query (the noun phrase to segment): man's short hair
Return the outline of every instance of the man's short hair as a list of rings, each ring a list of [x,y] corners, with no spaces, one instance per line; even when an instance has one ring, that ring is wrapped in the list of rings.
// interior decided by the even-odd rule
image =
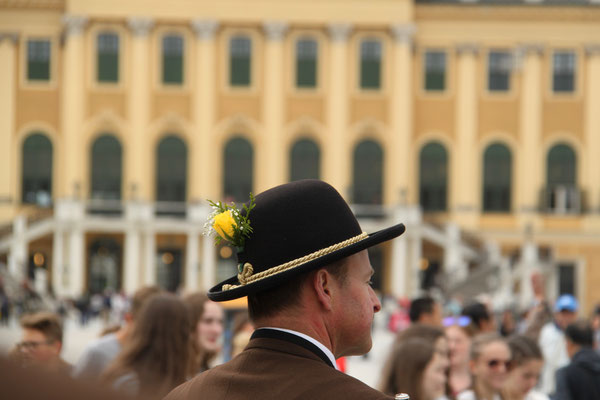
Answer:
[[[249,316],[252,321],[256,321],[261,318],[272,316],[297,304],[301,290],[313,271],[303,273],[279,286],[253,294],[248,295],[248,310]],[[344,284],[346,280],[348,267],[346,263],[347,257],[325,267],[323,267],[341,283],[339,284]]]
[[[579,320],[575,322],[570,324],[569,324],[565,330],[565,334],[566,338],[575,344],[584,347],[594,347],[594,333],[591,324],[587,321],[583,320]]]
[[[411,323],[417,323],[423,314],[432,314],[436,303],[434,299],[428,296],[420,297],[412,300],[409,311],[409,316]]]
[[[39,312],[31,314],[27,314],[22,317],[20,321],[21,327],[25,329],[40,331],[49,342],[53,342],[58,341],[62,343],[63,335],[62,323],[59,315],[49,312]]]
[[[488,321],[492,318],[486,306],[479,302],[474,302],[464,307],[461,314],[470,317],[474,324],[479,328],[481,328],[481,321]]]
[[[163,290],[157,286],[146,286],[137,290],[132,297],[131,304],[129,312],[131,315],[133,320],[136,320],[137,316],[145,303],[152,297],[155,295],[160,294]]]

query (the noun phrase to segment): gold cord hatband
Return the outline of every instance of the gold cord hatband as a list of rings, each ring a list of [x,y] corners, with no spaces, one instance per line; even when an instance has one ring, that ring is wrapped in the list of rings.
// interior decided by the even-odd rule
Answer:
[[[268,269],[259,273],[253,274],[253,266],[249,263],[244,264],[242,272],[238,274],[239,285],[224,284],[221,289],[225,291],[237,288],[245,285],[288,270],[299,266],[323,256],[356,243],[368,237],[368,234],[363,232],[359,235],[317,251],[310,254],[274,267]]]

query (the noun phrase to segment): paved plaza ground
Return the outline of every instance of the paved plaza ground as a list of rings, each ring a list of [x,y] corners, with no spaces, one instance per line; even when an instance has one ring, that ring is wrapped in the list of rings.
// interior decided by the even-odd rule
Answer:
[[[347,373],[372,386],[377,385],[381,369],[388,355],[393,336],[386,328],[386,317],[383,312],[376,315],[373,334],[373,348],[366,357],[349,357],[347,361]],[[62,353],[63,358],[70,363],[74,363],[78,358],[86,345],[97,337],[103,327],[100,319],[93,320],[86,327],[81,327],[75,317],[69,317],[65,322],[65,346]],[[21,331],[17,321],[13,319],[8,327],[0,326],[0,351],[5,353],[20,339]]]

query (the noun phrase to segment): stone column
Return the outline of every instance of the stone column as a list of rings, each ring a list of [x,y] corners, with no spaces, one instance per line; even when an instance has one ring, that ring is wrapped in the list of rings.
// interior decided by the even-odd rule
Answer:
[[[216,280],[216,249],[214,243],[214,238],[207,236],[202,236],[202,282],[204,290],[208,290],[217,283]]]
[[[588,179],[587,186],[587,190],[589,190],[589,205],[593,213],[600,214],[600,157],[597,156],[600,154],[600,43],[592,44],[586,46],[586,69],[587,83],[585,103],[585,131],[587,170]]]
[[[213,136],[213,129],[215,117],[216,99],[215,43],[214,36],[219,24],[212,20],[196,20],[192,22],[192,27],[196,34],[197,40],[195,41],[196,65],[194,80],[195,89],[192,94],[193,110],[193,120],[196,131],[192,137],[189,161],[189,179],[190,185],[189,200],[196,201],[208,198],[213,199],[218,196],[218,188],[217,175],[214,171],[215,167],[215,146]]]
[[[61,228],[57,226],[54,231],[53,235],[52,266],[52,287],[55,295],[59,297],[67,294],[64,283],[64,236],[64,232]]]
[[[186,254],[186,262],[185,285],[186,289],[190,291],[196,291],[198,288],[199,245],[199,232],[193,230],[188,233],[187,239]]]
[[[69,233],[69,263],[68,268],[70,292],[71,296],[78,297],[83,293],[85,285],[84,278],[85,280],[85,275],[84,271],[86,263],[84,257],[84,234],[80,224],[76,222]]]
[[[27,277],[28,259],[28,248],[25,236],[26,227],[27,223],[25,215],[18,215],[13,221],[12,242],[8,256],[8,270],[11,276],[12,276],[19,282],[20,282]]]
[[[0,123],[0,219],[6,220],[11,216],[9,210],[6,210],[6,216],[2,209],[6,206],[10,207],[11,203],[20,196],[14,192],[16,185],[14,185],[17,174],[14,168],[14,156],[13,143],[15,132],[15,115],[16,109],[15,100],[16,84],[18,75],[15,66],[16,55],[18,39],[18,34],[14,33],[6,33],[0,32],[0,86],[3,90],[0,90]]]
[[[126,230],[125,237],[124,262],[124,268],[123,279],[124,277],[123,287],[126,293],[131,296],[138,288],[140,281],[139,277],[140,275],[140,263],[141,259],[140,242],[140,233],[134,223],[128,220],[128,226]]]
[[[518,161],[519,165],[516,170],[522,172],[517,175],[516,185],[518,190],[518,212],[523,216],[533,216],[538,207],[540,191],[543,187],[543,156],[540,152],[542,127],[542,64],[543,46],[534,44],[522,46],[519,50],[522,71],[521,80],[521,95],[519,123],[519,141],[521,149]],[[528,224],[525,219],[522,224]]]
[[[393,69],[390,108],[391,145],[385,156],[385,199],[384,204],[398,204],[402,203],[401,193],[407,193],[411,178],[409,165],[412,165],[411,156],[411,141],[413,130],[412,56],[412,41],[416,28],[413,24],[398,24],[391,27],[395,39],[392,54],[392,63]]]
[[[531,278],[534,272],[535,271],[539,271],[539,265],[538,248],[532,240],[527,240],[523,245],[521,251],[520,270],[520,275],[519,277],[520,283],[519,304],[523,309],[531,306],[534,299],[534,295],[531,282]]]
[[[347,196],[350,186],[350,157],[347,138],[349,103],[347,70],[348,66],[347,43],[351,28],[351,24],[330,24],[329,29],[331,40],[331,46],[329,80],[329,90],[327,96],[326,114],[328,131],[326,135],[325,147],[323,151],[323,163],[324,171],[323,178]]]
[[[64,15],[63,20],[65,28],[65,37],[62,62],[61,97],[61,109],[60,113],[63,142],[63,148],[64,160],[60,161],[59,170],[64,179],[58,180],[65,185],[57,191],[57,195],[76,198],[81,195],[80,188],[84,181],[82,171],[84,146],[81,139],[85,108],[85,98],[84,91],[86,86],[84,80],[85,71],[84,62],[84,44],[83,33],[88,17],[71,15]]]
[[[257,162],[258,178],[256,190],[258,192],[282,183],[286,180],[287,169],[285,163],[287,153],[284,149],[283,133],[284,117],[284,85],[283,80],[284,66],[283,41],[288,27],[286,23],[278,21],[264,22],[263,26],[266,37],[265,49],[264,90],[262,112],[262,121],[264,128],[264,136],[263,145],[257,147]]]
[[[156,239],[154,230],[148,227],[144,233],[144,281],[145,285],[155,285],[157,281],[156,260],[157,256],[156,249]]]
[[[134,193],[128,193],[131,197],[140,196],[141,200],[149,202],[155,197],[151,190],[150,183],[153,179],[147,179],[148,171],[153,171],[150,160],[155,151],[148,139],[148,128],[150,116],[150,96],[151,80],[149,74],[150,69],[148,66],[152,64],[149,54],[149,33],[153,25],[153,20],[146,18],[128,18],[128,25],[132,32],[131,57],[129,76],[131,80],[130,92],[128,96],[128,114],[131,130],[129,138],[129,150],[126,160],[126,188],[136,188]]]
[[[478,107],[477,62],[478,46],[473,44],[460,44],[457,48],[457,80],[455,130],[457,147],[455,155],[452,159],[454,168],[451,168],[451,209],[457,220],[468,226],[476,226],[477,208],[480,191],[478,186],[480,170],[477,163],[478,157],[474,156],[474,151],[477,147],[477,123]]]

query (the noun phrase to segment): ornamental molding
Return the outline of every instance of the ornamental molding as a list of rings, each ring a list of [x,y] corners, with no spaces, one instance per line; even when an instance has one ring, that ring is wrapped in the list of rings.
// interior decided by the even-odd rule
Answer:
[[[0,32],[0,43],[5,39],[11,42],[13,43],[11,44],[16,44],[18,41],[20,35],[16,32]]]
[[[288,23],[281,21],[268,21],[263,24],[263,28],[266,35],[269,40],[277,41],[282,40],[289,26]]]
[[[456,51],[458,55],[469,54],[473,55],[477,55],[479,52],[481,46],[479,44],[475,43],[460,43],[456,45]]]
[[[338,42],[342,42],[347,40],[352,29],[352,25],[348,23],[336,23],[334,24],[330,24],[328,28],[330,35],[332,40]]]
[[[590,57],[593,56],[599,56],[600,54],[600,43],[590,43],[585,45],[585,52],[586,56]]]
[[[65,28],[65,33],[68,35],[78,35],[82,33],[89,19],[87,16],[76,15],[68,14],[64,14],[61,20]]]
[[[536,55],[538,56],[542,56],[545,50],[545,45],[541,43],[523,43],[525,44],[520,44],[517,48],[517,54],[524,56],[530,54]]]
[[[128,27],[130,28],[134,36],[147,36],[154,24],[154,22],[151,18],[145,17],[132,17],[127,20]]]
[[[191,23],[192,28],[196,34],[198,38],[202,39],[207,40],[213,39],[216,31],[219,25],[219,23],[215,20],[201,20],[193,20]]]
[[[392,25],[391,29],[394,37],[397,42],[411,44],[416,31],[416,25],[412,24],[402,23]]]

